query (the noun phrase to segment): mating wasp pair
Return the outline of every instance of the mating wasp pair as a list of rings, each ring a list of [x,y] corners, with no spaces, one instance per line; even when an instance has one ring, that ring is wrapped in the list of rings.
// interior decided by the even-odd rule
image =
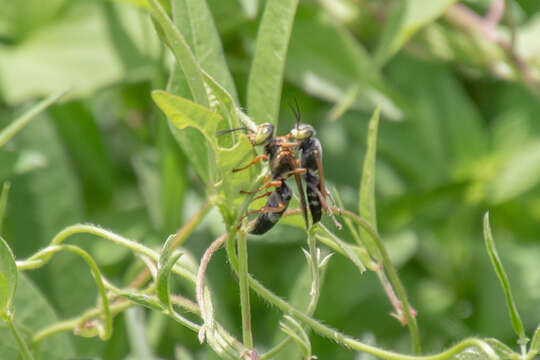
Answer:
[[[219,135],[238,130],[246,130],[248,138],[253,146],[264,146],[264,153],[255,157],[252,161],[245,166],[232,170],[236,172],[246,169],[262,160],[268,161],[271,172],[264,180],[263,185],[253,192],[241,191],[245,194],[253,194],[275,187],[274,191],[268,191],[255,197],[256,199],[268,197],[265,206],[257,210],[247,212],[245,216],[260,214],[257,218],[250,222],[248,232],[252,234],[263,234],[270,230],[279,220],[288,207],[292,194],[292,192],[285,180],[294,175],[298,189],[302,213],[308,227],[307,207],[302,182],[300,175],[302,175],[306,184],[306,192],[313,225],[321,220],[322,210],[326,210],[338,228],[341,228],[327,204],[326,199],[329,194],[324,185],[324,176],[322,162],[322,147],[320,142],[315,136],[316,132],[311,125],[300,123],[300,111],[296,102],[296,109],[290,106],[296,118],[296,124],[289,134],[282,136],[274,136],[274,126],[270,123],[260,124],[255,131],[245,127],[226,130],[219,133]],[[301,151],[300,159],[296,159],[296,150]]]

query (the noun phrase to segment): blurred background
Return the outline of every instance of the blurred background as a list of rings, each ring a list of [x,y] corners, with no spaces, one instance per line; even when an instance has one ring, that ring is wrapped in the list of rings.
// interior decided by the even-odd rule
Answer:
[[[417,313],[424,351],[435,352],[468,336],[495,337],[516,349],[516,342],[507,313],[503,294],[485,251],[482,236],[482,215],[489,209],[495,238],[529,336],[540,321],[540,242],[540,2],[533,0],[408,1],[352,0],[300,0],[288,52],[278,133],[286,134],[295,122],[285,102],[297,97],[304,121],[314,126],[324,147],[325,178],[340,194],[346,208],[356,211],[368,120],[376,104],[381,104],[383,117],[379,128],[376,185],[378,226]],[[19,260],[43,247],[64,227],[79,222],[91,222],[157,249],[199,208],[205,197],[205,187],[170,134],[167,123],[150,98],[150,90],[165,88],[173,60],[153,30],[144,0],[0,0],[0,127],[4,127],[40,99],[74,85],[66,100],[41,114],[0,151],[0,180],[12,183],[2,233]],[[373,273],[360,274],[344,257],[334,256],[328,265],[316,318],[350,335],[387,348],[408,353],[410,346],[408,331],[389,315],[392,309]],[[92,358],[117,359],[129,357],[139,341],[147,341],[154,357],[172,358],[176,345],[185,349],[182,359],[215,359],[212,350],[198,343],[196,335],[156,313],[139,310],[117,316],[113,338],[106,342],[61,334],[49,339],[50,358]],[[96,289],[85,263],[69,255],[59,255],[45,268],[24,274],[17,291],[16,316],[29,331],[74,316],[95,305]],[[303,231],[281,224],[263,236],[249,238],[249,272],[282,297],[291,297],[309,274],[301,248],[306,246]],[[207,0],[222,40],[225,54],[243,106],[258,26],[265,2],[254,0]],[[234,334],[241,337],[238,286],[221,251],[209,266],[208,275],[215,296],[218,318]],[[76,242],[91,252],[109,279],[125,285],[138,268],[129,251],[89,238]],[[266,350],[278,340],[280,313],[252,294],[253,326],[256,346]],[[218,211],[212,211],[185,244],[197,259],[214,238],[225,231]],[[313,350],[319,359],[370,359],[313,334]],[[17,349],[10,336],[0,336],[1,359],[17,359]],[[177,291],[193,298],[193,293],[177,283]],[[280,358],[295,359],[290,351]],[[0,324],[0,334],[7,334],[4,324]],[[339,234],[352,242],[347,231]]]

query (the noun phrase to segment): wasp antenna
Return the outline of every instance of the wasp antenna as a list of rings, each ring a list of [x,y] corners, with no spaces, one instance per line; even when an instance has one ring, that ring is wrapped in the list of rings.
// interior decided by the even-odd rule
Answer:
[[[239,128],[235,128],[223,130],[217,132],[217,136],[221,136],[228,133],[240,130],[244,130],[252,132],[246,127],[237,127]]]
[[[296,107],[296,111],[297,123],[299,123],[301,119],[301,114],[300,109],[296,96],[294,96],[294,99]]]
[[[300,111],[296,97],[294,97],[296,107],[295,105],[295,107],[289,102],[287,102],[292,112],[296,119],[296,126],[297,128],[300,121]]]

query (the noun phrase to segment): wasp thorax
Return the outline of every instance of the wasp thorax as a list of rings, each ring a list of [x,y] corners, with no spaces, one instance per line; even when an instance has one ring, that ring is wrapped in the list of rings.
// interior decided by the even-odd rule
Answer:
[[[269,123],[265,123],[258,126],[257,130],[253,139],[253,145],[263,145],[269,142],[270,140],[273,136],[274,128],[273,124]]]
[[[298,124],[297,126],[292,129],[291,134],[295,139],[300,140],[304,140],[311,137],[316,135],[316,131],[315,130],[311,125],[305,124]]]

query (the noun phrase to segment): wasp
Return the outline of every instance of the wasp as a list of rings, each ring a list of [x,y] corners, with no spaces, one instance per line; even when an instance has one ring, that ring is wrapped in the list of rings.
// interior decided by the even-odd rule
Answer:
[[[327,212],[338,229],[342,228],[341,224],[337,221],[327,203],[326,198],[331,196],[325,187],[322,159],[323,153],[322,146],[319,140],[315,137],[316,133],[315,129],[309,124],[300,123],[301,116],[299,107],[295,97],[296,110],[290,103],[289,105],[296,118],[296,124],[288,136],[299,142],[298,148],[301,152],[298,166],[306,170],[303,175],[306,185],[306,192],[313,225],[321,220],[323,209]]]
[[[253,146],[263,146],[263,154],[257,156],[249,163],[245,166],[239,168],[233,169],[233,172],[241,171],[246,169],[262,160],[268,161],[271,172],[271,174],[264,179],[263,185],[253,192],[241,191],[241,193],[248,194],[254,194],[275,187],[274,191],[268,191],[261,195],[255,197],[255,199],[268,197],[266,205],[260,209],[248,212],[245,216],[260,214],[257,218],[249,224],[248,232],[252,234],[263,234],[270,230],[279,220],[288,207],[292,194],[291,190],[285,181],[291,176],[295,177],[299,193],[304,219],[307,227],[308,222],[307,217],[307,207],[300,176],[307,171],[297,167],[297,162],[295,154],[295,149],[301,144],[297,142],[289,142],[290,135],[282,136],[274,136],[274,126],[270,123],[263,123],[257,127],[256,131],[243,127],[221,131],[218,135],[233,131],[242,130],[248,131],[247,137]]]

